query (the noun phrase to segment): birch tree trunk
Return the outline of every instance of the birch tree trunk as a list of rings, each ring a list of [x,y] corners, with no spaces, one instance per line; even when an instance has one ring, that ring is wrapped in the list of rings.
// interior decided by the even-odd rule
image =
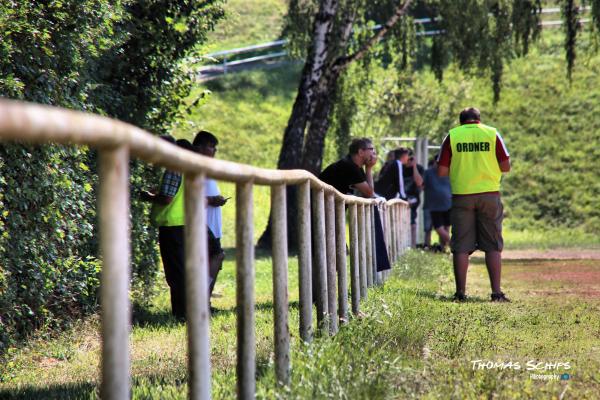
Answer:
[[[304,168],[316,175],[320,172],[322,164],[324,140],[330,124],[330,118],[333,107],[333,93],[340,75],[351,63],[360,59],[393,27],[408,10],[411,0],[406,0],[397,7],[394,13],[388,20],[359,50],[352,54],[348,54],[348,43],[351,36],[354,23],[355,8],[346,9],[340,36],[336,38],[336,46],[331,46],[333,26],[339,6],[339,0],[322,0],[313,25],[313,41],[302,74],[297,96],[286,128],[278,161],[278,169]],[[288,187],[288,226],[296,226],[297,205],[294,187]],[[271,216],[268,225],[258,242],[259,247],[270,248],[271,240]],[[297,247],[296,232],[291,228],[288,232],[288,244],[291,250]],[[330,46],[341,50],[342,54],[330,54]],[[308,133],[305,139],[306,128],[308,127]]]
[[[277,166],[278,169],[292,169],[301,168],[304,137],[307,124],[314,110],[314,93],[320,82],[328,56],[328,46],[335,17],[339,4],[338,0],[325,0],[320,3],[319,11],[315,18],[313,26],[313,41],[302,72],[299,88],[285,132]],[[296,226],[297,205],[294,187],[288,187],[287,192],[288,210],[287,215],[289,227]],[[259,239],[258,246],[264,248],[270,248],[271,242],[271,217],[270,215],[268,226]],[[288,229],[288,246],[292,249],[297,248],[297,234],[294,229]]]

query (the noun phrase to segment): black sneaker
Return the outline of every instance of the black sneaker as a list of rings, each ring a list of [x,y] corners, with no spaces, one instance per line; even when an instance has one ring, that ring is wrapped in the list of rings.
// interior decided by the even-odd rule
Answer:
[[[494,302],[511,302],[510,299],[507,298],[503,292],[498,292],[500,293],[492,293],[491,296],[491,301]]]
[[[466,302],[467,300],[467,296],[464,294],[456,292],[453,297],[453,302]]]

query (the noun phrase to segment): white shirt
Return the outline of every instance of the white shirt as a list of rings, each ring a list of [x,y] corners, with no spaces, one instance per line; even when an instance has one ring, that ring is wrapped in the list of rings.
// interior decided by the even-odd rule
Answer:
[[[403,165],[399,160],[395,160],[398,166],[399,180],[399,194],[402,199],[406,199],[407,197],[405,193],[404,183],[403,174]]]
[[[207,205],[207,210],[206,219],[207,225],[216,238],[222,238],[222,220],[221,207],[216,207]],[[207,178],[205,181],[205,196],[209,197],[216,196],[220,195],[220,191],[218,187],[217,182],[213,179]]]

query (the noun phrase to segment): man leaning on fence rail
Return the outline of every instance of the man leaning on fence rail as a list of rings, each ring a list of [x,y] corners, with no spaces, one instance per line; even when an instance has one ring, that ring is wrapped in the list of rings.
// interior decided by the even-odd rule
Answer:
[[[349,194],[356,192],[367,198],[375,197],[372,169],[377,162],[377,154],[371,139],[367,138],[356,138],[351,141],[348,155],[325,168],[319,176],[322,181],[331,185],[342,193]],[[390,264],[383,233],[383,229],[380,216],[377,207],[375,207],[375,231],[376,259],[377,271],[379,272],[390,269]]]

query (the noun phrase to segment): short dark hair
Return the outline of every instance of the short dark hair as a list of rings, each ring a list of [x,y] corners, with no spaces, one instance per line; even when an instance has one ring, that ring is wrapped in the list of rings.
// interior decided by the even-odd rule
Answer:
[[[403,156],[410,153],[408,149],[403,147],[401,147],[394,150],[395,158],[397,160],[398,160]]]
[[[169,134],[165,134],[167,135],[163,135],[159,136],[159,138],[168,142],[174,144],[176,143],[176,139],[171,135]]]
[[[203,130],[202,130],[196,134],[193,141],[193,145],[195,146],[218,145],[218,140],[215,135],[207,131]]]
[[[363,138],[354,138],[349,146],[349,153],[352,155],[357,154],[360,149],[365,149],[371,145],[372,145],[372,142],[370,138],[363,137]]]
[[[187,150],[194,151],[194,148],[192,144],[186,139],[179,139],[176,141],[176,145],[182,148]]]
[[[479,121],[480,119],[480,112],[477,108],[471,107],[462,110],[459,117],[460,123],[462,124],[468,121]]]

